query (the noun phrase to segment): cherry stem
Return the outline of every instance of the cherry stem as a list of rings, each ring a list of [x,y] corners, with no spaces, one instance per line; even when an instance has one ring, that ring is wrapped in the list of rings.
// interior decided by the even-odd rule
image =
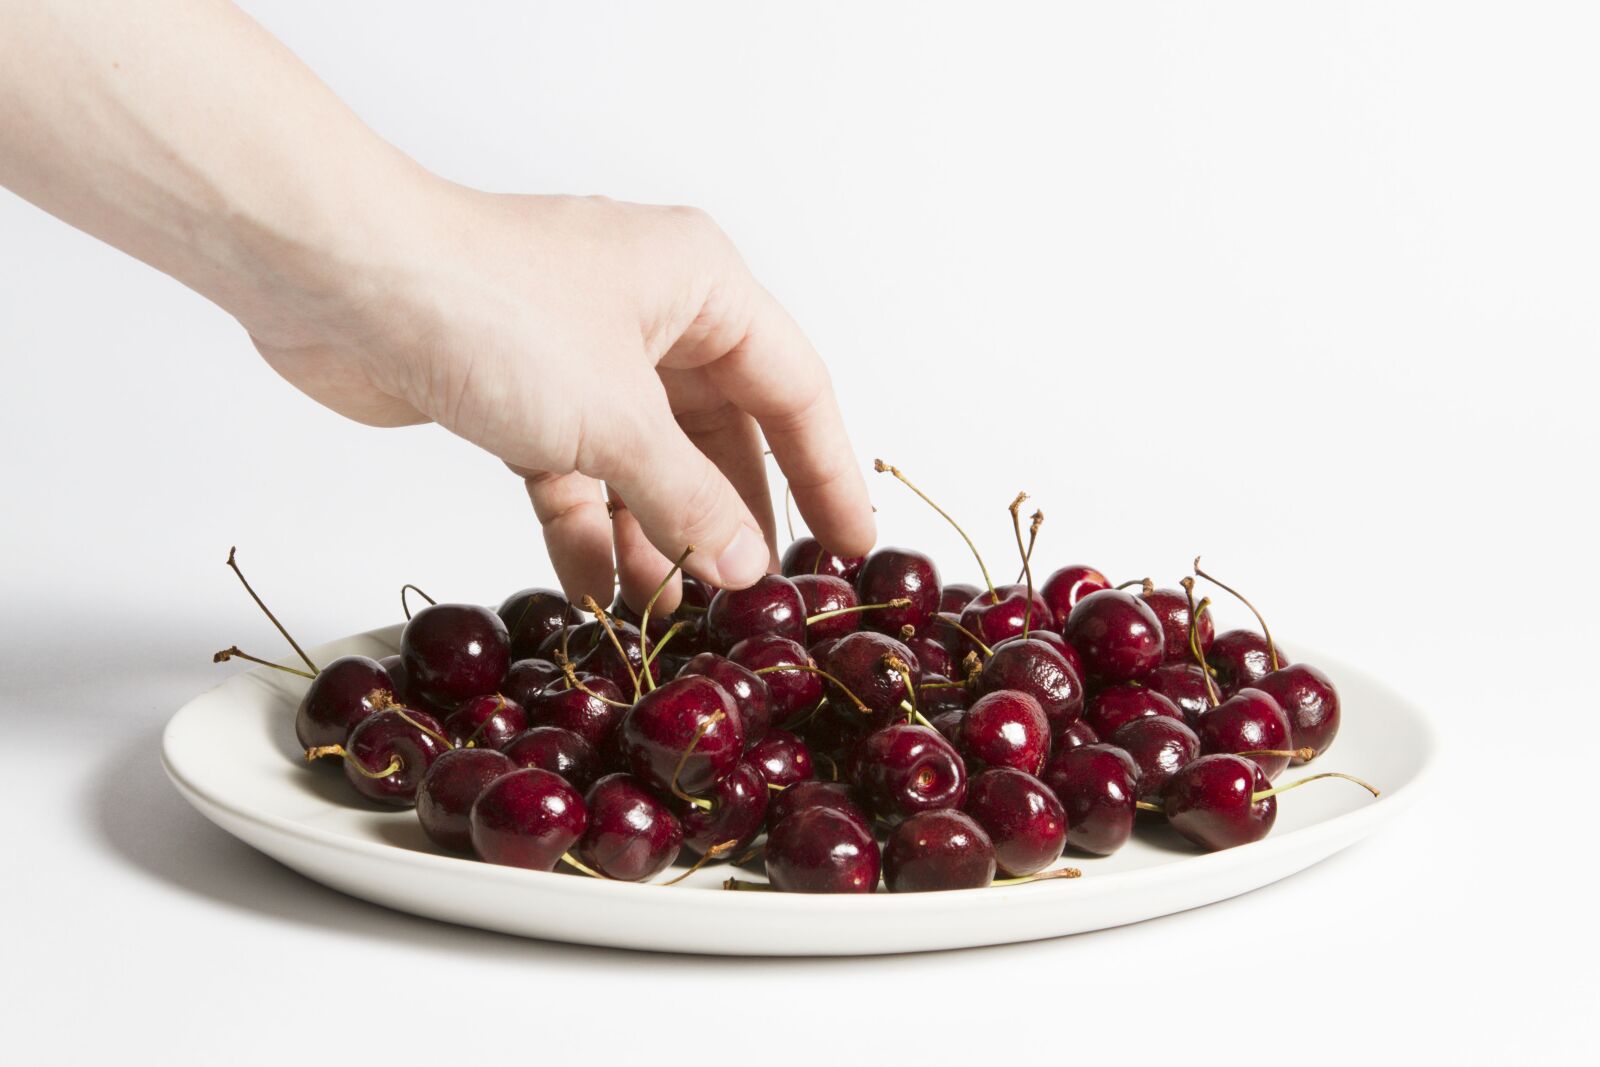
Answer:
[[[264,659],[245,653],[235,645],[213,654],[213,663],[221,663],[235,658],[245,660],[308,679],[313,679],[317,676],[312,673]]]
[[[767,787],[770,791],[781,792],[789,787],[786,785],[781,785],[769,782],[768,781]]]
[[[771,892],[776,890],[769,884],[753,882],[730,877],[724,881],[722,889],[730,891],[750,891]]]
[[[354,768],[362,776],[372,779],[381,779],[396,773],[404,767],[404,760],[398,755],[393,756],[387,768],[380,772],[373,772],[368,769],[341,745],[331,745],[308,748],[304,754],[308,762],[329,756],[338,756],[344,759],[347,765]]]
[[[567,851],[558,860],[566,863],[587,876],[600,880],[610,880],[604,875],[592,869],[575,858],[571,853]]]
[[[691,796],[679,789],[678,780],[689,757],[697,747],[706,732],[713,726],[725,718],[725,712],[718,710],[699,724],[689,746],[683,751],[675,768],[669,786],[670,792],[679,799],[708,811],[714,806],[710,800]]]
[[[1209,599],[1204,599],[1197,608],[1193,593],[1194,583],[1193,577],[1185,576],[1180,583],[1185,591],[1189,612],[1188,638],[1191,652],[1203,675],[1208,703],[1215,708],[1220,702],[1210,670],[1201,650],[1198,637],[1198,622],[1200,615],[1209,605]]]
[[[879,473],[890,473],[909,488],[952,526],[964,540],[977,561],[989,592],[997,603],[998,598],[991,578],[982,558],[971,539],[956,521],[903,474],[898,468],[879,459],[874,459],[874,470]]]
[[[430,606],[437,604],[436,600],[414,584],[408,583],[401,586],[400,595],[404,614],[408,621],[413,617],[407,598],[407,591],[415,592],[428,602]],[[526,606],[523,613],[526,614]]]
[[[1253,803],[1281,794],[1320,779],[1337,778],[1352,782],[1362,787],[1376,797],[1381,795],[1377,788],[1357,777],[1340,772],[1329,771],[1311,775],[1287,784],[1251,794],[1251,799]]]
[[[735,847],[739,842],[735,839],[730,839],[712,846],[689,868],[670,880],[659,884],[664,887],[678,884],[692,875],[708,862],[720,858]]]
[[[563,656],[560,665],[564,676],[570,688],[576,689],[610,706],[624,708],[632,707],[627,702],[612,699],[596,692],[577,679],[575,671],[570,661]]]
[[[412,727],[438,741],[447,748],[452,748],[456,747],[449,739],[412,718],[404,707],[391,701],[386,703],[380,703],[379,709],[391,711]],[[503,706],[504,698],[500,698]]]
[[[859,605],[829,610],[806,618],[805,622],[808,626],[820,621],[851,614],[883,609],[897,609],[909,607],[911,603],[910,598],[896,598],[882,603]]]
[[[937,728],[913,706],[909,702],[902,700],[899,705],[907,712],[907,723],[924,726],[937,732]]]
[[[286,640],[314,675],[320,670],[252,588],[236,561],[236,547],[231,547],[226,563],[234,572],[245,589],[263,613]]]
[[[1203,570],[1200,565],[1201,557],[1197,556],[1194,561],[1193,567],[1195,574],[1213,583],[1231,594],[1249,609],[1261,625],[1268,648],[1272,670],[1276,671],[1281,667],[1275,644],[1265,619],[1249,600],[1230,586],[1220,581]]]
[[[1082,877],[1082,872],[1079,868],[1067,867],[1015,878],[995,879],[990,882],[991,887],[1016,885],[1049,880],[1064,879],[1076,879]]]
[[[680,620],[672,624],[663,636],[660,641],[655,644],[644,658],[644,667],[643,676],[649,689],[653,692],[656,687],[651,668],[657,656],[671,640],[675,636],[689,625],[686,621]]]
[[[993,655],[993,650],[974,634],[960,623],[944,614],[940,613],[935,616],[936,620],[954,628],[964,635],[970,640],[987,656]]]
[[[1290,758],[1297,758],[1303,761],[1308,761],[1316,755],[1315,749],[1310,747],[1302,747],[1294,749],[1258,749],[1241,751],[1232,754],[1244,757],[1253,758],[1259,756],[1274,756]]]
[[[1160,804],[1142,800],[1137,800],[1135,806],[1139,810],[1154,812],[1164,812],[1164,806]]]
[[[1020,492],[1009,507],[1018,549],[1021,557],[1027,592],[1027,605],[1025,611],[1023,636],[1025,640],[1030,636],[1033,603],[1033,583],[1029,558],[1031,546],[1025,549],[1022,538],[1019,509],[1028,496],[1025,492]],[[1035,533],[1042,522],[1042,513],[1036,512],[1036,521],[1033,528]]]
[[[622,663],[628,673],[633,685],[636,700],[643,695],[641,679],[639,675],[634,669],[607,615],[591,595],[584,595],[584,606],[596,617],[618,653]]]
[[[1042,510],[1036,510],[1031,517],[1030,524],[1029,539],[1026,551],[1024,555],[1024,568],[1017,577],[1018,582],[1022,581],[1026,574],[1027,567],[1031,562],[1031,557],[1044,516]]]
[[[957,688],[966,688],[967,682],[945,681],[947,682],[927,682],[921,683],[920,688],[948,689]]]
[[[916,717],[917,713],[915,702],[915,685],[911,675],[909,664],[894,654],[890,653],[883,656],[881,664],[900,676],[907,692],[907,700],[901,701],[902,705],[907,707],[910,715]]]
[[[695,551],[695,545],[689,543],[658,585],[649,599],[642,614],[640,628],[642,651],[648,653],[648,626],[653,609],[673,576],[680,571],[688,556]],[[648,666],[648,654],[645,661]]]
[[[831,781],[836,782],[840,781],[839,769],[836,761],[829,755],[825,753],[817,752],[813,754],[818,758],[825,760],[829,766]]]
[[[1144,595],[1148,595],[1154,591],[1154,585],[1152,580],[1148,577],[1130,580],[1119,584],[1114,587],[1118,590],[1124,590],[1136,586],[1140,586]]]
[[[762,675],[787,671],[797,671],[814,674],[823,678],[839,688],[863,714],[870,714],[870,710],[845,684],[832,674],[820,668],[811,665],[789,664],[777,664],[756,669],[752,673]]]

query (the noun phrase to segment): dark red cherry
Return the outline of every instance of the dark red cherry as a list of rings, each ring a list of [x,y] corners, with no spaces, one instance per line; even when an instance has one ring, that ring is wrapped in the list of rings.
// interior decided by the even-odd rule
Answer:
[[[1240,688],[1254,685],[1275,669],[1266,639],[1259,632],[1236,628],[1217,635],[1206,657],[1224,696],[1230,696]],[[1279,668],[1290,662],[1280,645],[1276,647]]]
[[[1111,588],[1111,582],[1099,570],[1081,565],[1068,565],[1057,570],[1048,577],[1040,588],[1040,595],[1051,610],[1054,628],[1058,630],[1064,628],[1071,609],[1080,601],[1091,593]]]
[[[810,654],[797,642],[774,635],[762,635],[741,642],[728,651],[728,659],[761,677],[769,689],[770,727],[780,727],[815,708],[823,695],[823,679],[808,669],[770,670],[785,667],[812,668],[816,666]]]
[[[664,683],[646,694],[625,714],[619,729],[620,751],[630,771],[652,787],[665,793],[680,792],[699,796],[735,766],[743,750],[743,736],[736,706],[727,692],[709,678],[689,675]]]
[[[1141,594],[1141,598],[1153,611],[1161,624],[1164,646],[1164,663],[1193,662],[1189,631],[1190,627],[1189,599],[1184,591],[1167,588],[1153,588]],[[1215,637],[1214,624],[1210,612],[1201,612],[1196,630],[1196,635],[1203,655],[1211,646]]]
[[[548,660],[530,657],[517,660],[510,666],[499,690],[506,697],[527,709],[532,701],[552,682],[562,677],[562,673],[556,664]]]
[[[814,777],[813,761],[807,746],[794,734],[780,730],[773,730],[757,745],[747,748],[747,758],[761,773],[765,782],[779,789]]]
[[[1038,774],[1052,749],[1051,727],[1037,701],[1027,693],[1011,690],[999,690],[984,695],[974,702],[962,720],[958,747],[969,766],[977,768],[992,767],[1011,767],[1034,775]]]
[[[891,824],[916,813],[939,808],[959,808],[966,795],[966,775],[964,763],[954,747],[932,728],[904,723],[889,726],[867,736],[857,748],[855,776],[858,790],[871,813]]]
[[[934,728],[948,741],[959,749],[961,741],[961,726],[967,714],[967,708],[951,708],[931,714],[925,709],[924,716]]]
[[[1289,719],[1273,697],[1258,689],[1246,687],[1203,715],[1195,730],[1201,742],[1201,751],[1208,755],[1266,751],[1277,752],[1290,750],[1292,743]],[[1259,755],[1250,757],[1270,779],[1275,778],[1289,765],[1288,755]]]
[[[1166,716],[1182,721],[1182,711],[1170,699],[1158,692],[1135,684],[1124,683],[1102,687],[1087,702],[1084,718],[1100,737],[1108,737],[1126,723],[1146,716]]]
[[[996,868],[995,847],[982,827],[970,816],[954,809],[924,811],[908,818],[891,832],[883,848],[882,860],[884,883],[890,892],[918,892],[984,888],[992,882]]]
[[[1090,593],[1071,610],[1062,634],[1078,649],[1091,680],[1109,683],[1138,680],[1162,663],[1164,648],[1161,626],[1153,611],[1140,599],[1127,591],[1108,589]]]
[[[713,597],[706,614],[707,637],[714,650],[728,650],[743,640],[763,634],[771,634],[804,643],[806,636],[806,610],[800,592],[787,577],[768,574],[743,590],[721,589]]]
[[[631,697],[634,690],[634,679],[643,670],[644,656],[641,639],[637,628],[623,620],[609,619],[608,623],[616,639],[614,644],[604,624],[597,620],[589,621],[547,638],[539,650],[539,657],[560,664],[563,652],[576,667],[584,672],[606,678]],[[661,677],[660,664],[657,660],[652,666],[651,674],[658,682]]]
[[[311,682],[297,710],[295,726],[297,738],[303,749],[342,744],[355,726],[375,711],[401,699],[390,675],[378,661],[364,656],[344,656],[327,663]]]
[[[982,591],[962,610],[959,619],[961,626],[991,648],[1010,637],[1023,635],[1025,629],[1047,630],[1052,622],[1050,610],[1036,591],[1030,603],[1026,585],[1000,585],[993,593]]]
[[[815,761],[814,766],[832,779],[853,779],[857,753],[860,743],[877,728],[878,716],[863,712],[848,701],[828,699],[801,725],[804,740]]]
[[[570,687],[562,680],[558,680],[536,695],[526,704],[527,719],[531,726],[551,726],[569,730],[583,738],[597,753],[605,751],[627,708],[620,688],[609,680],[592,675],[576,675],[582,688]]]
[[[950,676],[956,671],[956,664],[947,647],[930,631],[914,635],[903,641],[915,656],[923,676],[931,674]]]
[[[1108,744],[1096,743],[1068,749],[1058,749],[1047,762],[1041,780],[1058,796],[1068,816],[1067,845],[1095,855],[1110,855],[1122,847],[1131,835],[1136,813],[1138,767],[1127,752]]]
[[[517,765],[501,752],[485,748],[461,748],[443,752],[429,767],[417,792],[416,809],[422,828],[431,840],[445,848],[462,852],[471,852],[470,811],[477,798],[490,783],[502,775],[517,769]]]
[[[389,678],[392,690],[398,702],[404,703],[407,693],[408,681],[404,668],[402,657],[395,653],[381,658],[377,661]]]
[[[1331,679],[1319,669],[1303,663],[1286,666],[1265,676],[1254,687],[1273,697],[1288,717],[1291,734],[1291,749],[1312,748],[1317,755],[1326,750],[1337,734],[1340,722],[1340,705],[1337,691]],[[1306,762],[1296,757],[1294,763]]]
[[[546,639],[567,626],[579,624],[583,618],[559,591],[542,588],[526,588],[510,595],[501,604],[497,613],[507,629],[511,643],[510,652],[513,661],[533,657]]]
[[[444,722],[444,733],[454,747],[465,747],[470,743],[475,747],[500,749],[527,726],[526,713],[520,705],[499,694],[491,694],[470,698],[460,705]]]
[[[550,771],[531,768],[516,770],[498,777],[484,789],[470,811],[470,834],[475,853],[487,862],[550,872],[560,858],[580,839],[586,829],[587,815],[583,797],[567,781]]]
[[[1084,706],[1084,691],[1080,677],[1061,653],[1046,641],[1030,639],[1004,642],[984,662],[977,686],[980,692],[1011,690],[1025,692],[1038,702],[1053,730],[1064,729],[1081,716]]]
[[[831,647],[822,666],[851,694],[872,712],[876,724],[881,726],[906,715],[900,704],[909,698],[918,679],[915,669],[905,673],[893,666],[897,662],[913,669],[916,662],[915,655],[901,642],[881,633],[862,631],[843,637]],[[829,681],[830,699],[836,702],[853,703]]]
[[[860,628],[864,613],[847,610],[856,607],[858,602],[853,585],[841,578],[828,575],[801,575],[792,579],[794,586],[799,590],[807,620],[805,640],[808,644],[842,636]]]
[[[585,794],[584,804],[588,814],[587,826],[576,848],[577,857],[604,877],[624,881],[644,881],[660,873],[677,857],[683,843],[684,833],[678,817],[638,779],[631,775],[618,773],[605,776],[594,783]]]
[[[780,891],[815,893],[874,893],[879,879],[881,858],[879,848],[871,832],[858,819],[828,807],[815,804],[790,813],[771,828],[765,851],[765,868],[770,883]]]
[[[941,674],[924,674],[917,689],[917,705],[924,715],[931,719],[942,712],[967,709],[976,697],[972,690],[966,683],[954,682]]]
[[[842,557],[826,552],[814,537],[807,535],[795,539],[788,547],[781,558],[780,573],[793,579],[803,575],[825,575],[853,582],[865,561],[865,557]]]
[[[1183,663],[1167,663],[1153,671],[1141,681],[1144,686],[1167,697],[1180,711],[1186,723],[1192,728],[1196,726],[1201,716],[1211,708],[1203,669],[1193,662]]]
[[[871,819],[853,797],[850,787],[844,783],[809,780],[796,783],[779,791],[772,791],[767,810],[767,824],[773,828],[790,814],[811,807],[826,807],[844,814],[857,821],[863,829],[871,831]]]
[[[726,851],[720,854],[731,860],[747,849],[760,833],[768,810],[770,792],[761,772],[750,760],[742,760],[735,768],[718,780],[707,797],[712,805],[709,810],[674,798],[671,805],[684,829],[684,845],[700,856],[720,845],[727,845]]]
[[[595,749],[584,738],[573,731],[553,726],[535,726],[520,733],[504,746],[503,751],[517,766],[544,769],[560,775],[578,789],[586,790],[599,775],[601,760]]]
[[[480,605],[440,603],[422,608],[406,624],[401,637],[401,653],[409,682],[421,696],[447,707],[471,697],[496,692],[510,664],[510,639],[505,625],[494,612]]]
[[[959,619],[960,614],[981,591],[977,586],[965,583],[955,583],[942,587],[938,612],[947,613]]]
[[[1277,803],[1276,796],[1255,800],[1254,795],[1271,788],[1259,766],[1250,759],[1226,754],[1211,754],[1192,761],[1168,778],[1161,797],[1162,807],[1170,825],[1180,834],[1203,849],[1215,851],[1257,841],[1265,837],[1275,822]]]
[[[1164,715],[1155,715],[1128,721],[1110,735],[1109,743],[1126,751],[1133,759],[1139,770],[1137,789],[1138,799],[1155,800],[1171,774],[1200,755],[1201,743],[1194,731],[1177,718]]]
[[[412,709],[390,708],[374,712],[352,729],[343,746],[343,765],[347,778],[358,793],[376,802],[403,807],[414,805],[418,789],[431,763],[450,747],[442,738],[442,725],[432,715]]]
[[[1098,743],[1100,739],[1095,730],[1086,722],[1080,719],[1069,726],[1066,730],[1055,733],[1054,738],[1055,747],[1057,751]]]
[[[676,677],[697,675],[709,678],[721,686],[733,699],[738,709],[747,750],[767,735],[772,715],[770,693],[766,682],[748,669],[720,655],[704,652],[692,657],[677,672]]]
[[[1012,877],[1021,877],[1043,870],[1061,856],[1066,839],[1068,823],[1064,808],[1055,794],[1036,777],[1013,768],[996,768],[979,774],[970,780],[965,810],[983,829],[993,844],[996,862],[1001,872]]]
[[[888,608],[867,613],[861,624],[886,634],[898,635],[904,626],[911,626],[914,632],[920,632],[928,626],[939,606],[941,591],[940,575],[934,561],[926,555],[911,549],[884,547],[873,551],[866,559],[855,580],[858,602],[864,604],[879,604],[901,599],[909,600],[909,605],[902,608]]]

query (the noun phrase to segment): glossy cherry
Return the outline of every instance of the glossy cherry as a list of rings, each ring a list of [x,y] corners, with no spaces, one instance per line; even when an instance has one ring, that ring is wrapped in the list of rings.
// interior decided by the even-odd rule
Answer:
[[[583,835],[588,818],[582,795],[563,778],[544,769],[519,769],[498,777],[484,789],[470,811],[470,834],[475,853],[486,862],[549,871]]]
[[[861,631],[844,637],[831,646],[821,666],[873,714],[876,725],[885,725],[906,714],[900,704],[913,694],[919,675],[915,668],[916,656],[903,643],[884,634],[867,631]],[[834,701],[845,701],[849,698],[831,680],[827,685]]]
[[[802,645],[792,640],[774,635],[764,635],[744,640],[728,651],[728,658],[761,677],[769,689],[770,727],[780,727],[815,708],[824,695],[823,679],[811,670],[817,666],[812,657]]]
[[[577,686],[569,686],[565,680],[557,680],[529,700],[525,707],[530,726],[546,726],[559,727],[577,733],[597,752],[605,752],[627,708],[621,689],[611,681],[594,675],[576,674]]]
[[[1251,756],[1269,779],[1276,778],[1288,765],[1290,757],[1286,754],[1276,754],[1292,748],[1289,720],[1274,698],[1259,689],[1247,687],[1239,690],[1221,704],[1202,715],[1195,730],[1201,743],[1201,751],[1206,754],[1235,754],[1247,752],[1271,752],[1275,754]]]
[[[957,665],[947,645],[936,637],[930,630],[908,637],[901,635],[902,642],[912,651],[924,676],[931,674],[949,677],[955,673]]]
[[[414,805],[418,787],[432,762],[451,747],[443,738],[442,725],[432,715],[412,709],[388,708],[369,715],[352,730],[343,745],[307,748],[307,759],[340,755],[346,776],[358,793],[375,802],[402,807]]]
[[[782,891],[814,893],[874,893],[879,880],[881,860],[879,847],[871,832],[858,819],[829,807],[814,804],[791,813],[771,827],[765,851],[765,869],[772,886]]]
[[[500,749],[519,733],[527,727],[526,713],[520,705],[497,693],[470,698],[459,706],[444,722],[444,734],[455,747],[473,746]]]
[[[768,827],[774,827],[790,814],[811,807],[826,807],[844,814],[857,821],[862,828],[871,831],[871,818],[854,798],[851,788],[846,783],[810,780],[796,783],[778,791],[772,791],[767,810]]]
[[[1056,732],[1054,736],[1055,749],[1058,751],[1098,743],[1100,739],[1096,731],[1086,722],[1082,720],[1078,720],[1067,727],[1064,731]]]
[[[938,611],[950,614],[958,618],[961,613],[981,591],[977,586],[966,583],[953,583],[942,587]]]
[[[1260,766],[1248,758],[1225,754],[1210,754],[1194,760],[1172,775],[1162,791],[1160,805],[1170,825],[1182,836],[1209,852],[1261,840],[1271,829],[1276,819],[1277,801],[1274,795],[1257,800],[1254,796],[1271,788]]]
[[[741,761],[728,773],[718,779],[707,797],[712,803],[709,809],[674,799],[671,805],[683,828],[685,847],[701,856],[720,845],[725,847],[724,855],[731,860],[748,848],[760,833],[768,810],[771,793],[761,772],[749,759]]]
[[[924,674],[917,688],[917,706],[929,720],[947,711],[964,710],[970,706],[977,694],[965,682],[956,682],[940,674]]]
[[[1052,613],[1053,627],[1058,630],[1064,627],[1071,610],[1078,602],[1091,593],[1111,588],[1111,582],[1099,570],[1083,565],[1070,565],[1058,569],[1047,577],[1039,589],[1040,594]]]
[[[517,764],[501,752],[485,748],[460,748],[443,752],[429,767],[417,792],[416,809],[422,828],[431,840],[445,848],[462,852],[471,852],[470,811],[477,798],[489,784],[502,775],[517,769]]]
[[[586,828],[575,849],[579,859],[605,877],[623,881],[644,881],[657,875],[674,861],[683,845],[684,833],[678,818],[642,781],[629,774],[617,773],[600,778],[587,791],[583,801],[588,814]]]
[[[560,775],[581,791],[587,789],[600,774],[601,760],[594,747],[579,734],[556,726],[535,726],[520,733],[501,749],[517,766],[544,769]]]
[[[1202,744],[1194,731],[1177,718],[1165,715],[1156,715],[1134,719],[1125,723],[1108,736],[1109,743],[1127,752],[1138,767],[1137,795],[1140,800],[1151,800],[1158,796],[1166,782],[1177,770],[1199,756]]]
[[[715,653],[703,652],[689,659],[677,672],[677,677],[699,675],[713,680],[731,696],[738,710],[746,749],[759,742],[768,734],[772,717],[770,690],[765,680],[745,667]]]
[[[298,707],[295,723],[296,736],[303,749],[344,743],[352,729],[370,714],[401,699],[387,670],[377,661],[365,656],[344,656],[325,664],[310,684]]]
[[[966,767],[954,747],[933,728],[901,723],[870,733],[857,748],[855,775],[858,790],[870,812],[891,824],[916,813],[939,808],[960,808],[966,791]]]
[[[536,657],[515,660],[508,669],[500,688],[501,694],[522,706],[526,710],[532,701],[552,682],[562,677],[562,671],[554,662]]]
[[[858,603],[883,604],[903,599],[910,602],[904,607],[883,609],[867,613],[861,624],[886,634],[898,635],[904,626],[911,626],[914,633],[926,629],[940,606],[941,584],[938,568],[932,559],[923,553],[907,548],[885,547],[874,550],[867,558],[855,580]]]
[[[761,774],[766,783],[780,789],[814,777],[814,767],[809,749],[799,737],[786,731],[772,730],[761,742],[747,749],[747,759]]]
[[[440,604],[425,606],[408,621],[401,636],[401,654],[410,685],[422,696],[445,706],[497,690],[510,664],[510,638],[505,625],[494,612],[478,604]]]
[[[806,636],[806,609],[799,590],[787,577],[769,574],[762,577],[750,586],[739,590],[723,589],[714,594],[706,614],[706,634],[714,650],[727,650],[745,639],[764,634],[771,634],[804,643]]]
[[[1177,705],[1163,694],[1136,684],[1124,683],[1102,687],[1087,701],[1084,718],[1100,737],[1108,737],[1126,723],[1146,716],[1166,716],[1181,721],[1185,717]]]
[[[1190,622],[1189,598],[1184,591],[1167,588],[1149,588],[1139,596],[1152,610],[1160,622],[1163,635],[1165,663],[1193,663],[1189,634]],[[1203,655],[1211,646],[1215,637],[1214,623],[1209,612],[1202,612],[1199,616],[1196,635]]]
[[[1254,685],[1275,669],[1266,638],[1259,632],[1243,629],[1233,629],[1217,635],[1205,657],[1224,696],[1230,696],[1241,688]],[[1281,646],[1275,646],[1279,668],[1290,663]]]
[[[1053,730],[1062,730],[1080,717],[1084,708],[1084,688],[1080,677],[1060,651],[1048,642],[1031,638],[1004,642],[984,661],[978,683],[979,692],[1011,690],[1027,693],[1039,703]]]
[[[996,861],[1001,872],[1011,877],[1021,877],[1043,870],[1060,857],[1065,844],[1068,824],[1065,809],[1052,790],[1034,776],[1010,767],[984,771],[970,780],[965,810],[983,829],[992,842]]]
[[[1137,680],[1159,666],[1163,659],[1164,647],[1161,624],[1149,606],[1136,596],[1123,590],[1106,589],[1090,593],[1072,608],[1063,631],[1064,637],[1078,649],[1091,680],[1108,683]]]
[[[859,606],[854,586],[841,578],[829,575],[800,575],[791,580],[800,593],[807,621],[805,643],[809,644],[842,636],[861,628],[863,613],[849,610]]]
[[[975,770],[988,767],[1011,767],[1035,776],[1040,772],[1052,748],[1051,728],[1044,712],[1032,696],[1016,690],[999,690],[984,695],[975,701],[962,719],[958,747],[969,767]]]
[[[1309,748],[1319,755],[1327,749],[1337,734],[1340,723],[1340,705],[1338,693],[1331,679],[1319,669],[1303,663],[1285,666],[1270,673],[1256,682],[1254,687],[1272,697],[1288,717],[1291,736],[1291,747],[1295,749]],[[1293,762],[1300,763],[1306,761],[1297,756]]]
[[[638,628],[624,621],[608,618],[605,623],[594,619],[547,638],[537,656],[560,664],[563,653],[580,671],[606,678],[630,697],[634,694],[635,679],[640,677],[644,669],[644,652]],[[661,677],[660,662],[652,664],[651,675],[657,682]]]
[[[919,892],[983,888],[993,881],[996,868],[995,848],[987,833],[972,816],[952,808],[921,812],[906,819],[891,832],[883,848],[882,859],[884,883],[890,892]]]
[[[497,613],[507,629],[510,640],[510,653],[513,661],[533,657],[545,640],[565,627],[578,624],[582,621],[580,613],[559,591],[543,588],[526,588],[510,595],[501,604]]]
[[[1041,779],[1057,796],[1066,811],[1068,823],[1067,843],[1070,847],[1093,854],[1110,855],[1126,844],[1134,825],[1136,812],[1138,768],[1128,753],[1109,744],[1097,743],[1066,749],[1058,749],[1047,762]]]
[[[1186,723],[1192,728],[1196,726],[1201,716],[1212,707],[1202,667],[1192,662],[1182,663],[1166,663],[1154,670],[1141,681],[1144,686],[1167,697],[1180,711]]]
[[[696,675],[689,675],[664,683],[646,694],[626,713],[619,728],[620,752],[629,770],[652,787],[666,793],[699,794],[709,789],[716,780],[735,766],[743,750],[743,736],[736,706],[726,691],[710,679]]]
[[[1017,584],[999,586],[993,593],[982,591],[961,611],[959,618],[962,627],[991,648],[1008,638],[1024,635],[1024,630],[1047,630],[1052,622],[1052,614],[1037,590],[1030,601],[1026,586]]]
[[[841,557],[826,551],[814,537],[806,535],[794,540],[783,553],[779,571],[785,576],[794,578],[804,575],[825,575],[853,582],[865,561],[865,557]]]

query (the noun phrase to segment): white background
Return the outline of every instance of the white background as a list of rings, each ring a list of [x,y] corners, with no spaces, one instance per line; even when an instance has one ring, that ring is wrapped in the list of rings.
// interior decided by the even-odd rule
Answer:
[[[403,580],[448,598],[487,600],[551,577],[521,487],[495,463],[437,429],[367,430],[314,407],[268,371],[229,318],[170,281],[0,193],[1,658],[6,817],[0,896],[0,1015],[27,1063],[158,1054],[168,1062],[356,1061],[471,1048],[532,1063],[565,1051],[590,1061],[1008,1059],[1360,1062],[1576,1055],[1595,1004],[1593,887],[1595,430],[1600,163],[1595,20],[1579,6],[1447,4],[832,5],[258,4],[247,5],[387,137],[449,177],[502,190],[589,192],[707,207],[830,359],[860,456],[895,460],[971,524],[991,558],[1009,558],[1004,505],[1025,487],[1048,513],[1040,557],[1173,582],[1195,553],[1253,593],[1286,643],[1361,662],[1429,709],[1446,746],[1430,795],[1377,837],[1287,882],[1196,912],[1062,941],[922,957],[788,962],[655,957],[526,942],[414,919],[338,896],[253,853],[190,812],[160,774],[157,734],[173,708],[232,669],[208,663],[218,646],[279,647],[222,565],[229,544],[306,644],[395,620]],[[872,483],[884,537],[933,550],[952,579],[974,577],[957,539],[895,485]]]

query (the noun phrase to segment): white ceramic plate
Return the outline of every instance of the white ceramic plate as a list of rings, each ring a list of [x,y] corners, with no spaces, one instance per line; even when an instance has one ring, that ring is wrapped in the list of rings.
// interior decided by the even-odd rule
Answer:
[[[1312,655],[1340,686],[1345,719],[1337,742],[1315,766],[1359,774],[1385,791],[1376,802],[1360,789],[1335,781],[1306,787],[1281,799],[1275,831],[1262,842],[1214,854],[1198,854],[1168,830],[1143,831],[1114,857],[1064,859],[1083,870],[1083,878],[971,891],[898,895],[834,896],[722,891],[727,867],[704,868],[679,886],[639,885],[495,866],[443,853],[425,838],[412,811],[369,807],[352,793],[342,775],[315,772],[300,758],[292,727],[304,681],[263,668],[238,675],[187,704],[170,721],[163,739],[163,766],[183,796],[217,825],[297,871],[343,892],[418,915],[514,934],[615,947],[735,955],[846,955],[946,949],[1048,938],[1158,917],[1228,898],[1296,873],[1364,836],[1411,801],[1436,745],[1424,717],[1404,700],[1357,671]],[[319,663],[344,654],[385,655],[397,650],[399,625],[342,640],[316,650]]]

